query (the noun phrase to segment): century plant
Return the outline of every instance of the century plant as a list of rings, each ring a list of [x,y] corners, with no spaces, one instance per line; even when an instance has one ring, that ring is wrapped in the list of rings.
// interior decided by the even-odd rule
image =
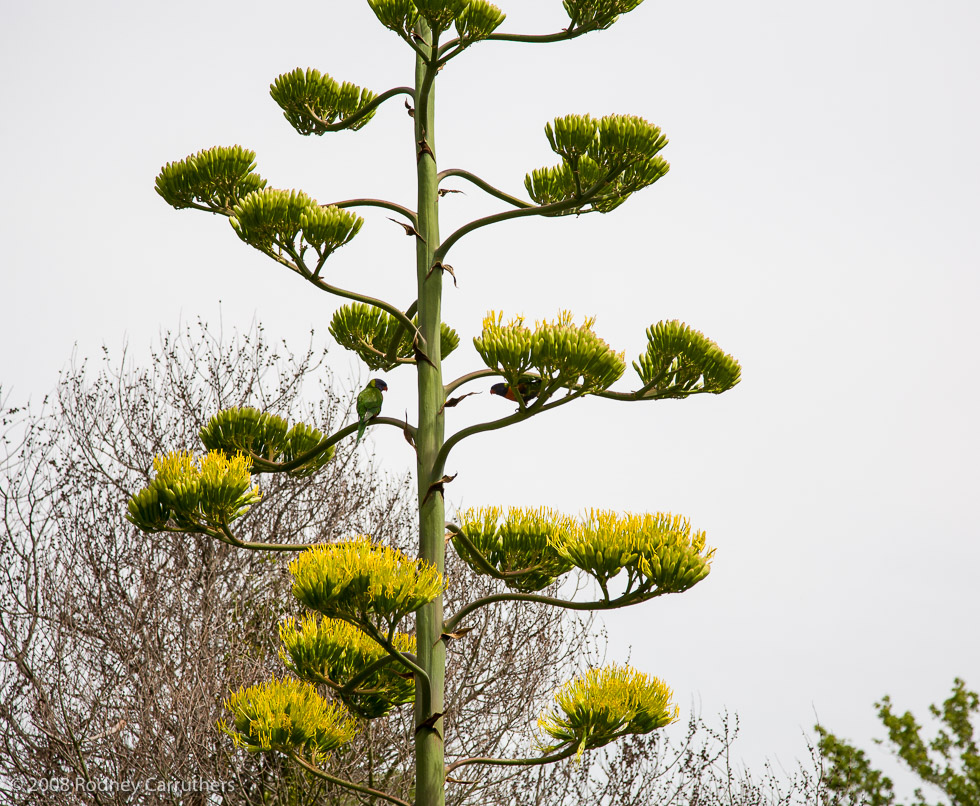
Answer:
[[[292,676],[243,689],[229,696],[223,730],[252,752],[284,753],[311,774],[373,798],[409,806],[396,795],[331,775],[328,756],[348,743],[357,720],[371,720],[407,703],[414,703],[414,797],[418,806],[441,806],[454,770],[469,765],[536,766],[575,756],[629,734],[646,734],[676,719],[668,685],[628,666],[592,667],[560,689],[539,721],[535,757],[444,759],[446,642],[463,638],[481,609],[503,602],[532,602],[576,610],[611,610],[689,589],[707,576],[714,551],[685,518],[665,513],[637,514],[592,510],[579,515],[496,507],[465,511],[447,523],[444,496],[450,454],[465,439],[515,424],[588,395],[619,401],[651,401],[727,391],[740,381],[740,365],[708,338],[679,321],[662,321],[647,328],[647,349],[632,364],[640,380],[632,391],[613,390],[626,371],[626,359],[596,334],[592,317],[579,323],[566,311],[532,326],[521,317],[490,311],[473,343],[484,366],[446,382],[441,361],[461,343],[457,332],[441,321],[442,292],[450,251],[462,238],[483,227],[522,217],[607,213],[667,174],[669,166],[660,153],[668,141],[659,128],[638,116],[570,114],[545,125],[545,136],[561,162],[526,174],[528,201],[505,192],[464,169],[437,169],[435,90],[439,72],[476,42],[552,43],[609,27],[643,0],[562,0],[570,22],[554,35],[523,35],[498,32],[506,15],[486,0],[367,0],[374,14],[415,54],[414,82],[378,94],[311,69],[296,69],[275,79],[270,94],[302,136],[362,128],[385,101],[404,94],[413,122],[418,194],[414,207],[366,197],[322,204],[301,191],[271,188],[256,172],[255,153],[239,146],[210,148],[163,167],[155,189],[172,207],[199,209],[226,217],[240,239],[327,293],[349,300],[334,314],[329,331],[341,346],[356,353],[372,371],[390,372],[406,364],[416,368],[418,422],[367,414],[369,424],[398,428],[417,455],[418,556],[413,558],[361,535],[322,545],[241,540],[231,525],[262,497],[252,474],[283,473],[301,477],[315,473],[332,458],[335,444],[359,431],[357,421],[330,435],[248,407],[219,411],[201,432],[204,457],[175,453],[157,457],[153,482],[130,499],[128,518],[143,530],[204,534],[242,549],[292,553],[293,595],[308,609],[304,618],[281,623],[282,659]],[[417,297],[406,306],[333,285],[325,261],[359,234],[364,220],[351,210],[376,206],[399,216],[414,242]],[[471,221],[441,239],[438,206],[451,177],[468,181],[507,205],[504,211]],[[450,616],[443,613],[445,547],[449,542],[471,568],[503,582],[500,592],[472,601]],[[493,378],[503,379],[492,390],[517,404],[511,414],[445,434],[445,410],[466,400],[461,388]],[[561,581],[574,570],[597,583],[595,601],[563,598]],[[370,385],[376,408],[385,383],[374,379]]]

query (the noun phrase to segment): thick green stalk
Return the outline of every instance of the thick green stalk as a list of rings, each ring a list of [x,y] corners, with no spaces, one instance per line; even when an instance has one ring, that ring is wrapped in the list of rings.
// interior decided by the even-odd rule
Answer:
[[[418,231],[421,237],[417,239],[418,317],[423,343],[418,345],[424,352],[417,362],[419,415],[416,439],[418,458],[417,473],[420,514],[420,557],[444,572],[444,498],[438,480],[444,476],[439,457],[444,442],[443,389],[440,340],[442,271],[431,271],[435,249],[439,247],[438,187],[434,132],[434,92],[435,66],[419,56],[416,63],[415,134],[418,163]],[[417,613],[418,661],[430,679],[430,697],[416,700],[416,806],[443,806],[445,785],[443,729],[445,670],[445,646],[443,642],[443,598],[439,596]],[[421,23],[419,33],[423,41],[431,41],[432,32]],[[428,53],[431,49],[423,43],[422,50]]]

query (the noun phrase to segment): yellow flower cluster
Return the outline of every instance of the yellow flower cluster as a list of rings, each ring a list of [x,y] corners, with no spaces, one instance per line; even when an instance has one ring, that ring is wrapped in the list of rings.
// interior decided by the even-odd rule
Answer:
[[[219,723],[220,728],[239,745],[252,752],[275,751],[287,753],[294,750],[314,756],[330,752],[350,742],[356,731],[354,723],[341,704],[326,702],[309,683],[285,679],[241,688],[226,699],[223,704],[232,714],[232,725]]]
[[[156,476],[146,488],[131,498],[128,505],[127,518],[141,529],[148,532],[163,531],[170,528],[193,530],[222,527],[239,517],[261,497],[257,486],[251,486],[251,460],[242,454],[228,455],[221,451],[211,451],[201,458],[187,452],[168,453],[154,458]]]
[[[497,371],[511,384],[515,385],[530,371],[535,371],[542,378],[544,387],[581,388],[589,392],[603,391],[619,379],[625,370],[625,354],[616,352],[593,332],[594,318],[588,318],[580,325],[575,325],[571,313],[561,310],[554,322],[537,321],[533,331],[524,325],[522,317],[516,317],[504,326],[502,313],[492,311],[484,318],[482,335],[474,339],[474,345],[486,365]]]
[[[461,557],[478,573],[486,572],[467,543],[502,574],[527,569],[527,573],[506,578],[505,582],[510,587],[523,592],[542,590],[573,566],[556,552],[553,543],[576,526],[573,519],[545,507],[534,509],[509,508],[505,516],[499,507],[486,507],[460,512],[462,535],[454,538],[454,546]]]
[[[413,560],[395,549],[374,544],[366,537],[362,536],[348,541],[318,545],[302,553],[290,563],[289,569],[294,578],[293,593],[302,604],[329,617],[364,624],[376,616],[391,629],[402,618],[436,597],[444,589],[443,579],[435,567],[420,560]]]
[[[680,592],[688,589],[708,575],[715,549],[707,549],[704,531],[692,532],[690,524],[685,518],[667,513],[620,515],[612,511],[590,510],[578,528],[554,543],[556,551],[573,565],[594,576],[603,586],[625,569],[628,574],[627,591],[645,593],[656,588],[660,592]]]
[[[283,645],[280,656],[289,670],[311,682],[324,682],[334,688],[341,688],[371,665],[388,656],[384,648],[356,627],[338,619],[321,618],[309,613],[299,624],[291,617],[280,624],[279,634]],[[396,706],[414,701],[414,677],[404,675],[406,670],[393,661],[360,681],[353,691],[368,691],[372,693],[352,693],[339,691],[338,695],[351,711],[365,718],[373,718],[383,715]],[[394,638],[393,645],[399,652],[416,653],[415,637],[399,632]]]
[[[538,727],[541,732],[557,740],[557,744],[549,744],[539,741],[542,751],[547,753],[568,745],[576,746],[579,752],[604,745],[626,734],[642,734],[667,725],[677,718],[679,710],[671,701],[672,691],[661,679],[648,676],[628,666],[618,666],[614,664],[603,668],[594,668],[568,682],[554,694],[554,705],[539,718]]]
[[[648,598],[652,594],[685,591],[709,575],[714,549],[707,549],[704,531],[693,532],[687,519],[667,513],[639,514],[589,510],[583,519],[577,520],[545,508],[531,509],[510,508],[505,517],[498,507],[465,510],[459,516],[461,534],[454,537],[453,544],[460,556],[477,572],[488,573],[479,559],[484,559],[500,573],[526,569],[528,573],[504,579],[510,587],[525,591],[539,590],[575,566],[595,578],[605,591],[609,582],[625,570],[627,575],[624,597]]]

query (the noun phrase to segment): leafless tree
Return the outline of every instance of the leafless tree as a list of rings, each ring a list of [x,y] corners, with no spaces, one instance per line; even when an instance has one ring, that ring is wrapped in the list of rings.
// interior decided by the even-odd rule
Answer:
[[[810,743],[810,757],[790,770],[776,769],[770,762],[764,765],[760,775],[756,775],[733,760],[733,753],[739,733],[738,718],[723,713],[714,724],[692,710],[684,735],[673,739],[665,733],[635,736],[597,752],[579,764],[541,769],[535,778],[512,782],[508,799],[501,801],[511,806],[639,806],[644,803],[659,806],[839,806],[823,785],[822,759],[816,747]]]
[[[351,395],[338,394],[322,353],[309,349],[302,357],[268,341],[260,324],[229,341],[201,322],[164,335],[144,369],[105,353],[98,369],[74,361],[38,411],[3,408],[0,492],[4,531],[0,555],[0,801],[11,804],[130,804],[198,806],[205,804],[351,804],[364,802],[274,760],[237,751],[216,726],[228,690],[283,674],[276,624],[297,611],[283,557],[244,551],[195,535],[141,534],[124,519],[126,498],[146,484],[154,455],[168,449],[199,450],[198,432],[210,415],[225,407],[252,405],[292,420],[303,419],[329,433],[351,418]],[[589,620],[521,603],[481,612],[468,633],[451,642],[447,687],[446,741],[448,757],[533,755],[531,727],[553,690],[585,659],[599,660],[604,646]],[[455,781],[447,794],[450,804],[641,806],[650,803],[786,804],[775,776],[758,784],[725,764],[737,728],[714,731],[696,718],[678,746],[643,736],[560,766],[533,769],[501,768]],[[386,478],[347,443],[321,473],[309,479],[261,478],[267,496],[242,520],[237,532],[245,540],[318,542],[362,532],[407,551],[412,544],[416,505],[407,479]],[[332,761],[339,775],[411,799],[412,746],[399,738],[409,734],[410,709],[404,708],[366,724],[352,748]],[[459,560],[449,563],[447,604],[494,592],[496,581],[475,575]],[[386,781],[371,777],[377,769],[389,770]]]

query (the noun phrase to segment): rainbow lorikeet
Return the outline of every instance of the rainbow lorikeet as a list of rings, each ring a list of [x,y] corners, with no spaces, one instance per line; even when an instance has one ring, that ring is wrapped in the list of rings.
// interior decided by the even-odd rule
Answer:
[[[359,420],[359,425],[355,446],[358,444],[364,433],[369,420],[381,413],[383,398],[383,392],[387,390],[387,384],[383,380],[375,378],[369,381],[365,388],[359,393],[356,402],[356,410]]]
[[[518,382],[517,387],[521,399],[526,403],[532,400],[539,395],[541,387],[541,381],[536,379],[526,379]],[[512,401],[519,401],[512,386],[506,383],[496,383],[491,388],[491,394],[498,395]]]

